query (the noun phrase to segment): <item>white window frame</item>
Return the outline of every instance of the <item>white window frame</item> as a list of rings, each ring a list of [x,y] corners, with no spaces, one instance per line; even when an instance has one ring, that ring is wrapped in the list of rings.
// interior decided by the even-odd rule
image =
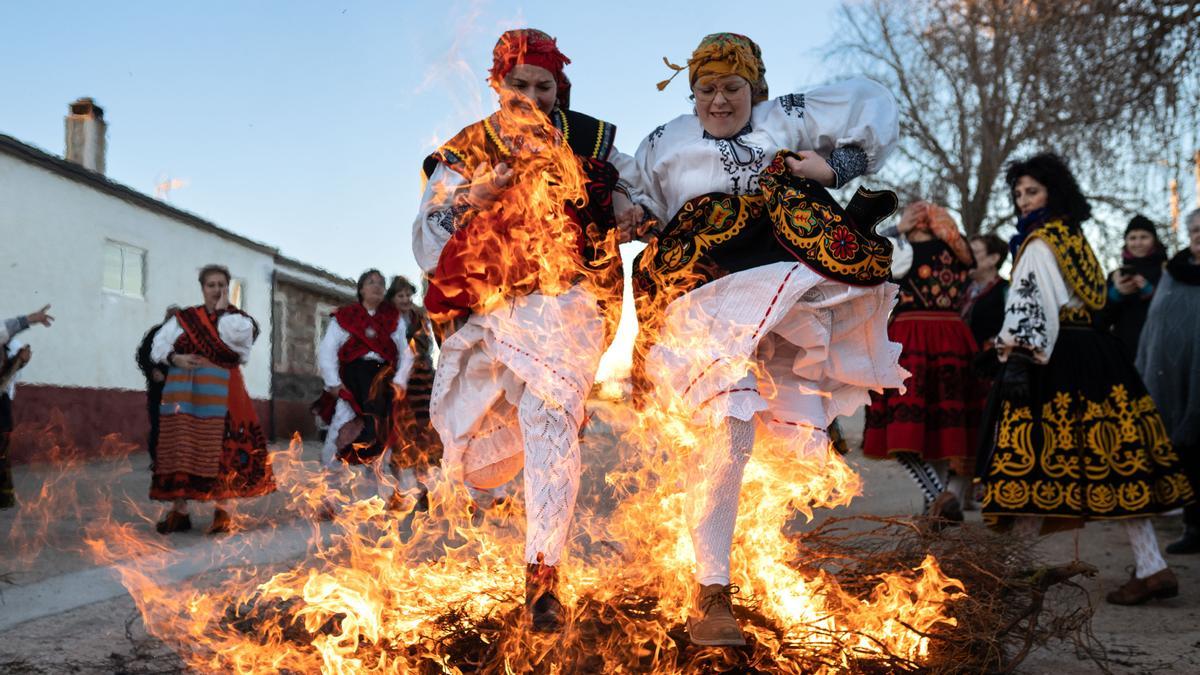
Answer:
[[[147,257],[148,251],[144,248],[120,241],[106,238],[103,243],[102,256],[106,259],[109,246],[116,247],[120,252],[122,257],[121,288],[112,288],[106,285],[103,267],[101,277],[101,288],[106,293],[123,297],[145,300],[147,281]],[[141,268],[141,287],[134,292],[125,289],[125,260],[128,252],[135,252],[140,256]],[[102,265],[107,264],[102,261]]]

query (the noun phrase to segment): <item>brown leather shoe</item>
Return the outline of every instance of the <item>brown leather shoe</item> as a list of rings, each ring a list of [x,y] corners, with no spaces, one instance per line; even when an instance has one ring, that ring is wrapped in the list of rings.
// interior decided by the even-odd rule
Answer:
[[[1107,594],[1106,599],[1110,604],[1123,605],[1140,605],[1152,599],[1163,599],[1177,596],[1179,589],[1178,579],[1172,570],[1167,568],[1141,580],[1132,574],[1130,579],[1118,589]]]
[[[687,633],[692,643],[705,646],[744,646],[746,641],[732,612],[732,596],[740,590],[736,586],[730,585],[712,584],[698,587],[697,598],[687,621]]]
[[[192,526],[189,515],[172,510],[167,515],[163,520],[156,524],[156,529],[159,534],[167,534],[175,532],[190,531]]]
[[[221,509],[215,509],[212,524],[206,533],[211,535],[216,534],[228,533],[232,531],[232,519],[228,512]]]
[[[566,609],[556,595],[558,580],[557,567],[544,564],[542,554],[538,553],[538,563],[527,565],[526,576],[526,591],[525,610],[530,619],[534,631],[556,633],[562,631],[566,622]]]

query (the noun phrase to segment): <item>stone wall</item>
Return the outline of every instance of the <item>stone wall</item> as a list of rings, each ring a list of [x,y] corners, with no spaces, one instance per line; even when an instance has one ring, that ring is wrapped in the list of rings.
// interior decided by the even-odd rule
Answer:
[[[299,432],[304,439],[316,438],[316,427],[308,408],[320,395],[324,387],[316,364],[316,350],[331,312],[349,300],[343,295],[312,286],[277,278],[275,288],[274,334],[276,338],[274,350],[273,395],[275,430],[276,436],[287,437]]]

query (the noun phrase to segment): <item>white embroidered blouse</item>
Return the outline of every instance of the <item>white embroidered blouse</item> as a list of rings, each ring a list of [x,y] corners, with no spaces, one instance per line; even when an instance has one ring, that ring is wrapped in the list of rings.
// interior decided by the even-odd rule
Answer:
[[[1010,289],[1007,296],[1003,326],[996,340],[1000,361],[1006,361],[1009,353],[1016,347],[1030,351],[1038,364],[1045,364],[1050,360],[1060,327],[1059,314],[1061,307],[1079,308],[1083,305],[1082,299],[1072,292],[1064,280],[1053,250],[1045,241],[1036,238],[1028,241],[1014,267]]]
[[[318,347],[318,369],[327,388],[332,388],[343,384],[340,378],[340,364],[337,353],[350,337],[350,333],[341,326],[337,319],[332,318]],[[407,321],[401,316],[395,331],[390,336],[397,349],[399,355],[392,383],[406,389],[414,361],[414,356],[406,338],[407,332]],[[370,351],[363,358],[384,363],[384,358],[376,352]],[[373,316],[374,312],[368,311]]]
[[[240,363],[245,364],[248,360],[251,349],[255,341],[253,321],[245,315],[234,313],[227,313],[220,316],[217,322],[218,334],[222,342],[239,355]],[[151,361],[168,364],[167,359],[174,349],[175,342],[183,334],[183,330],[175,317],[171,317],[156,333],[152,342],[151,353]]]
[[[683,115],[655,129],[644,139],[633,158],[616,152],[611,159],[631,197],[665,225],[688,200],[711,192],[740,195],[758,193],[758,174],[769,165],[779,149],[815,151],[829,161],[840,185],[860,175],[877,171],[896,146],[898,135],[898,114],[895,100],[885,87],[869,79],[857,78],[754,104],[749,124],[733,138],[718,139],[706,134],[696,114]]]

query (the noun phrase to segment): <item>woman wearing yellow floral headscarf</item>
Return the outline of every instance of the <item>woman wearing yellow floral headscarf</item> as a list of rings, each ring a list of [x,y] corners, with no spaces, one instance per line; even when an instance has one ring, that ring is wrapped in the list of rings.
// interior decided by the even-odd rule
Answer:
[[[730,554],[743,471],[759,430],[759,441],[790,445],[803,455],[830,462],[827,426],[868,402],[868,389],[902,386],[904,373],[897,365],[900,347],[888,340],[885,320],[896,290],[885,283],[892,249],[871,228],[896,207],[894,194],[863,191],[844,209],[824,191],[879,168],[892,150],[898,134],[897,108],[890,93],[874,81],[857,79],[770,99],[760,48],[746,36],[722,32],[704,38],[684,67],[667,63],[678,75],[686,70],[696,109],[651,131],[634,156],[614,160],[635,206],[617,214],[619,224],[628,227],[648,214],[661,224],[635,264],[634,281],[640,326],[634,381],[650,405],[671,406],[699,429],[720,429],[712,447],[698,448],[690,460],[687,507],[696,563],[697,594],[687,623],[692,642],[705,645],[745,644],[732,612]]]

